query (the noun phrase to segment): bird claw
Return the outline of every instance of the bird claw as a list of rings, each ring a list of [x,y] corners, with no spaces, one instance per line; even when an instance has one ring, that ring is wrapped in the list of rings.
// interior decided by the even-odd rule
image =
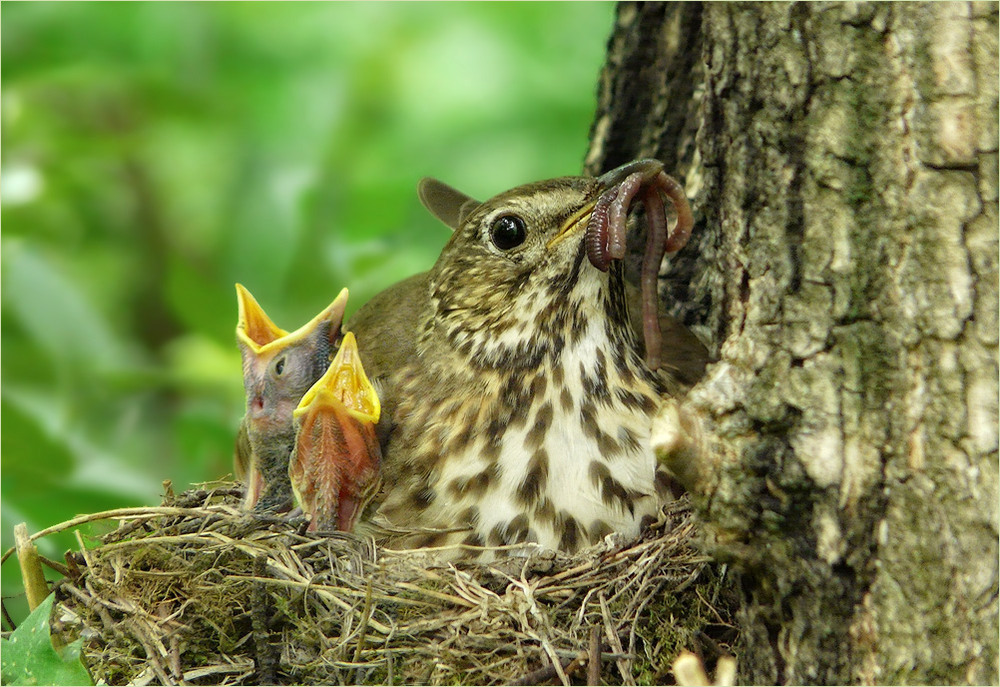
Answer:
[[[694,491],[702,477],[703,467],[700,459],[702,454],[700,441],[701,433],[700,422],[694,413],[684,409],[676,399],[667,398],[662,401],[659,411],[653,418],[650,438],[651,444],[658,461],[689,491]]]

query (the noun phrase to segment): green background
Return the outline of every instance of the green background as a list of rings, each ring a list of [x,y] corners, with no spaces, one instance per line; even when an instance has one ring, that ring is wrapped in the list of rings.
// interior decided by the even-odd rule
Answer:
[[[449,233],[420,207],[414,189],[421,176],[435,176],[481,199],[526,181],[579,172],[587,146],[597,83],[614,12],[612,3],[197,3],[4,3],[2,7],[2,251],[2,386],[2,545],[11,546],[13,525],[24,520],[33,532],[81,513],[159,502],[162,480],[171,479],[177,490],[230,473],[233,436],[243,410],[240,362],[234,339],[236,304],[233,282],[245,283],[279,327],[295,329],[328,304],[343,285],[351,289],[350,313],[381,288],[432,265]],[[15,559],[2,565],[4,602],[18,621],[25,613]],[[41,540],[42,554],[58,559],[76,540],[68,535]]]

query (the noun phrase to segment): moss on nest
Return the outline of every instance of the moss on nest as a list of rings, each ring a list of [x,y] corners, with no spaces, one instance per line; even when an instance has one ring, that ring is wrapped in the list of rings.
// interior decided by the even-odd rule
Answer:
[[[682,649],[705,649],[706,662],[735,639],[730,606],[721,590],[720,573],[690,545],[695,526],[686,499],[664,508],[660,520],[635,541],[614,537],[573,557],[544,552],[509,556],[489,564],[446,563],[426,551],[392,552],[359,537],[307,535],[294,521],[251,517],[239,512],[239,487],[220,483],[166,498],[163,508],[134,513],[95,547],[72,554],[71,575],[56,585],[59,603],[52,626],[66,638],[85,636],[84,658],[95,679],[112,684],[175,684],[476,684],[582,682],[598,668],[604,682],[631,684],[669,680],[668,666]]]

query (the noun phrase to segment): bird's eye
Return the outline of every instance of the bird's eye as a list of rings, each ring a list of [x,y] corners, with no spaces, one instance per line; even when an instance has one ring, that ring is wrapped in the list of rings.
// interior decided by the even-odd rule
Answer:
[[[490,236],[492,241],[496,247],[502,250],[509,250],[522,244],[526,238],[526,228],[524,220],[516,215],[504,215],[495,220],[490,230]]]
[[[275,372],[278,376],[282,374],[285,366],[285,358],[283,357],[277,360],[275,364]]]

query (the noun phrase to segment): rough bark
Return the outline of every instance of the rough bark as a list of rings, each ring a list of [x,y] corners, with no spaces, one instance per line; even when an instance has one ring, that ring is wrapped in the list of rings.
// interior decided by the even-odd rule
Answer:
[[[696,238],[666,266],[664,284],[673,312],[694,328],[720,359],[684,402],[685,412],[700,417],[703,454],[680,471],[698,505],[708,550],[738,571],[741,610],[740,680],[761,683],[989,683],[998,681],[998,572],[997,3],[805,4],[620,4],[602,82],[586,170],[597,173],[634,157],[659,157],[685,185],[697,213]]]

